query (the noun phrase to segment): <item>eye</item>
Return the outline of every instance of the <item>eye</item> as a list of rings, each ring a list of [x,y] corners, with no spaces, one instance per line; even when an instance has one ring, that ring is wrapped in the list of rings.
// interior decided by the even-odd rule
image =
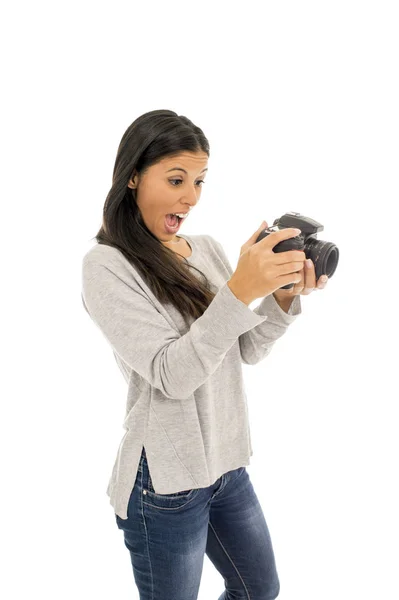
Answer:
[[[168,181],[172,182],[170,183],[175,182],[182,182],[182,180],[180,179],[173,179]],[[204,180],[200,180],[196,183],[205,183],[205,181]],[[173,185],[175,186],[173,187],[177,187],[176,185],[172,184]]]

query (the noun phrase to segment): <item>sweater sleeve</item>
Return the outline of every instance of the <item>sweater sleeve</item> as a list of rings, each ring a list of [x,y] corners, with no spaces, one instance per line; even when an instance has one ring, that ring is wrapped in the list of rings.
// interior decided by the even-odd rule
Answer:
[[[84,307],[92,320],[99,328],[113,349],[124,362],[167,397],[173,399],[186,399],[216,371],[228,351],[242,334],[267,320],[269,316],[254,313],[232,293],[226,282],[220,289],[204,313],[194,321],[186,334],[181,335],[167,319],[166,315],[161,312],[138,279],[125,267],[119,266],[119,259],[103,262],[98,254],[84,257],[82,264],[82,299]]]
[[[257,364],[269,354],[274,344],[287,330],[289,325],[295,321],[297,317],[302,311],[300,297],[296,295],[293,300],[288,313],[281,308],[272,294],[264,297],[258,307],[253,310],[253,314],[268,316],[267,320],[260,323],[250,330],[243,333],[239,336],[239,341],[242,363],[250,365]],[[223,249],[222,245],[210,236],[209,236],[226,268],[230,278],[233,274],[233,270],[226,254]]]

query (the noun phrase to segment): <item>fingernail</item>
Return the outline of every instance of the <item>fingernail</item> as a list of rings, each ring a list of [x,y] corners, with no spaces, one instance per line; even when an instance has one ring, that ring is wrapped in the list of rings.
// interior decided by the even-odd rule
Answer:
[[[306,265],[309,269],[310,267],[311,269],[312,263],[311,259],[306,259]]]
[[[320,277],[320,279],[323,283],[327,282],[328,278],[326,275],[324,275]]]

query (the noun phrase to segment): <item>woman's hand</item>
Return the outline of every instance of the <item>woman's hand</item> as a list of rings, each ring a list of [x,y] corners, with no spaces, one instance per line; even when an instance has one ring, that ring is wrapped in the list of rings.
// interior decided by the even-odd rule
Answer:
[[[287,305],[287,311],[288,309],[288,305],[287,300],[290,299],[292,300],[295,295],[309,295],[312,291],[324,289],[329,278],[325,275],[321,275],[316,285],[315,268],[313,263],[310,259],[306,259],[310,262],[310,267],[307,267],[305,260],[304,267],[296,273],[301,276],[300,281],[294,284],[294,286],[290,290],[278,289],[272,293],[275,298],[282,306]],[[268,228],[268,223],[264,220],[261,226],[249,239],[241,248],[240,256],[255,244],[260,232],[267,228]]]
[[[305,266],[298,273],[301,277],[300,281],[294,284],[293,288],[288,290],[280,289],[276,290],[273,294],[277,300],[283,301],[296,295],[308,295],[315,290],[320,290],[325,288],[329,279],[326,275],[322,275],[318,280],[316,285],[315,268],[313,263],[309,258],[304,262]],[[309,261],[310,267],[306,266]]]

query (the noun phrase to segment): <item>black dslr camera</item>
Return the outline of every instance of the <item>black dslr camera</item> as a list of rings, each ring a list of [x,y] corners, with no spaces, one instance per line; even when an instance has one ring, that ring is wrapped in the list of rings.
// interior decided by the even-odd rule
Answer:
[[[316,239],[317,233],[323,230],[324,226],[312,219],[303,216],[299,213],[293,212],[287,212],[279,219],[275,219],[273,226],[268,228],[261,232],[256,240],[256,243],[260,241],[265,237],[276,231],[286,228],[297,228],[301,230],[301,234],[278,243],[273,249],[274,252],[284,252],[292,250],[297,250],[304,251],[306,258],[310,258],[314,264],[315,268],[316,282],[322,274],[326,274],[330,280],[337,267],[339,258],[339,251],[337,247],[334,243]],[[283,286],[279,289],[290,289],[294,287],[294,283]]]

